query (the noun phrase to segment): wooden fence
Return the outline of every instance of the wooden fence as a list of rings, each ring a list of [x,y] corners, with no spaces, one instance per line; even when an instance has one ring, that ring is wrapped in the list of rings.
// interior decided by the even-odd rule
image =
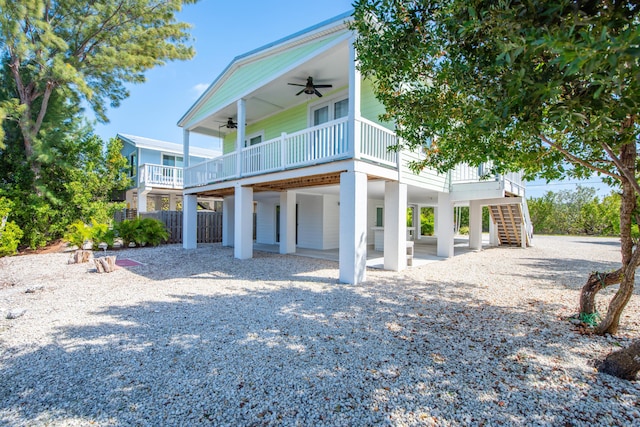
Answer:
[[[222,212],[207,212],[197,212],[197,243],[214,243],[222,241]],[[183,211],[157,211],[155,212],[147,212],[138,214],[142,218],[154,218],[163,222],[169,234],[169,238],[166,243],[182,243],[183,235]],[[116,219],[117,223],[120,218],[128,215],[120,214]]]

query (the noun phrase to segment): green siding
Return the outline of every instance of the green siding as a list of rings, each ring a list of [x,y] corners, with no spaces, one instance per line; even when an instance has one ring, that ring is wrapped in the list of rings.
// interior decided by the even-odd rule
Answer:
[[[307,104],[304,103],[274,115],[250,125],[246,129],[245,134],[250,135],[264,131],[264,140],[267,141],[279,137],[282,132],[291,133],[307,128]],[[237,132],[233,132],[225,136],[223,143],[223,153],[226,154],[235,150],[235,146],[237,137]]]
[[[386,122],[382,122],[379,118],[380,115],[385,113],[385,109],[382,103],[376,99],[374,92],[373,83],[367,79],[363,79],[361,86],[361,116],[383,126],[390,130],[395,131],[394,123]]]
[[[306,57],[323,48],[338,38],[344,35],[344,31],[324,39],[306,44],[293,49],[269,56],[242,66],[232,73],[229,77],[205,104],[200,107],[187,125],[187,127],[200,120],[220,108],[232,102],[240,96],[245,90],[256,85],[281,71]]]

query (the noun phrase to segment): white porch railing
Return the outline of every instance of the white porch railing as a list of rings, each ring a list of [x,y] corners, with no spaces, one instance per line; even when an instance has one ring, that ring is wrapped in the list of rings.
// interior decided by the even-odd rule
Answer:
[[[360,127],[360,158],[395,167],[398,165],[398,152],[395,150],[390,150],[390,148],[398,144],[398,138],[394,132],[378,124],[365,119],[359,119],[356,125]]]
[[[237,153],[234,152],[185,168],[185,187],[190,187],[203,185],[236,177],[237,163]]]
[[[278,138],[274,139],[242,149],[240,155],[240,172],[238,172],[237,151],[193,166],[186,169],[186,186],[191,187],[204,185],[232,178],[255,175],[269,172],[322,163],[349,157],[351,153],[348,135],[348,120],[345,118],[289,134],[284,133]]]
[[[361,118],[355,121],[354,135],[360,140],[356,150],[349,140],[349,123],[347,117],[289,134],[283,133],[280,137],[241,149],[239,161],[237,152],[233,152],[185,169],[185,184],[186,188],[206,185],[226,180],[329,162],[340,159],[355,158],[374,162],[397,170],[400,165],[398,152],[389,148],[398,145],[398,137],[394,132],[374,122]],[[451,171],[451,183],[477,182],[484,179],[505,181],[505,189],[521,196],[522,183],[521,173],[509,173],[502,177],[490,176],[491,164],[487,163],[477,167],[461,164]]]
[[[138,184],[140,187],[151,186],[159,186],[169,188],[179,189],[183,188],[183,168],[151,164],[142,164],[138,170]]]

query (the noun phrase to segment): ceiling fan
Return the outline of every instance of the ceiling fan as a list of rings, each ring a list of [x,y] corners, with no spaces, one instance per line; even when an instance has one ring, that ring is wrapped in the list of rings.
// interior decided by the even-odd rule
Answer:
[[[227,121],[219,126],[220,128],[225,127],[229,129],[236,129],[237,127],[237,122],[234,122],[232,118],[230,116]],[[220,123],[222,123],[221,121]]]
[[[322,97],[322,94],[316,88],[330,88],[333,86],[329,84],[323,84],[317,85],[313,83],[313,79],[310,75],[307,79],[306,84],[288,83],[289,85],[305,87],[295,95],[297,96],[303,93],[311,95],[315,94],[319,97]]]

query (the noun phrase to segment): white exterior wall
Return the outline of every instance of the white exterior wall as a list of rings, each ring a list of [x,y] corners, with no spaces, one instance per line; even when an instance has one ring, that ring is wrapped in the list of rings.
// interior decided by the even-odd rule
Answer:
[[[322,249],[323,241],[323,220],[322,216],[324,211],[323,206],[323,196],[319,195],[297,194],[298,210],[298,247],[314,249]]]
[[[323,250],[336,249],[339,247],[339,196],[326,195],[324,196],[323,217]]]
[[[276,244],[275,236],[276,232],[275,228],[276,216],[276,205],[279,204],[279,199],[271,199],[257,202],[256,211],[257,215],[256,222],[256,243],[269,244]]]

